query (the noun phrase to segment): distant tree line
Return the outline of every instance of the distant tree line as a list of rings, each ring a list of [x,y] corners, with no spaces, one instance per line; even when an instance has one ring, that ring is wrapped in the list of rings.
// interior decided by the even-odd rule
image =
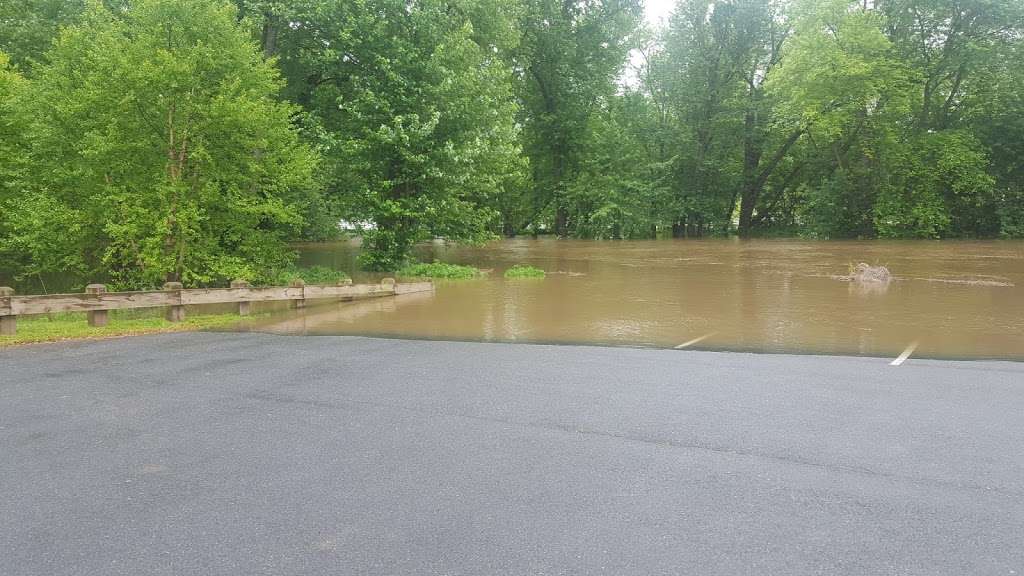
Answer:
[[[137,288],[173,279],[200,286],[242,276],[257,281],[291,265],[290,240],[335,238],[340,220],[362,227],[365,267],[390,270],[407,262],[413,244],[434,237],[475,243],[502,234],[546,233],[585,238],[691,237],[704,235],[921,238],[1024,236],[1024,4],[1015,0],[680,0],[664,27],[645,28],[639,0],[0,0],[0,266],[22,276],[59,271]]]

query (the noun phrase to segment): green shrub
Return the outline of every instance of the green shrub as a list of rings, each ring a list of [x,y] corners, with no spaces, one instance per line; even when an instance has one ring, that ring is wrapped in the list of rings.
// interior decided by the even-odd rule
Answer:
[[[421,263],[408,266],[398,271],[398,276],[411,277],[420,277],[438,279],[470,279],[478,277],[482,275],[481,271],[475,267],[452,264],[436,261],[432,263]]]
[[[504,276],[506,278],[512,279],[535,278],[543,278],[547,275],[544,270],[532,266],[524,265],[515,265],[505,271]]]
[[[272,285],[281,286],[289,284],[293,279],[302,279],[306,284],[315,285],[332,285],[349,278],[345,272],[323,266],[314,266],[307,268],[293,267],[284,270],[269,274],[267,284]]]
[[[1000,205],[997,212],[1000,219],[1000,235],[1005,238],[1024,238],[1024,189],[1018,189],[1014,190],[1008,190],[1004,192]]]

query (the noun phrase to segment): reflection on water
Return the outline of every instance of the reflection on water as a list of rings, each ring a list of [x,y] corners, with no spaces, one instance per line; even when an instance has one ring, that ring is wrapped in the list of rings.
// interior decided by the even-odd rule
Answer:
[[[915,340],[921,342],[914,357],[986,357],[1024,359],[1024,242],[867,242],[741,241],[736,240],[621,242],[516,239],[478,248],[426,245],[420,257],[471,264],[494,271],[487,279],[438,284],[436,293],[363,302],[333,304],[275,318],[265,329],[289,333],[386,335],[423,338],[582,343],[675,347],[688,342],[692,348],[896,356]],[[323,264],[352,269],[357,248],[347,243],[303,247],[304,264]],[[888,285],[863,285],[843,279],[858,262],[886,265],[894,276]],[[501,271],[517,263],[532,264],[549,272],[545,280],[504,280]]]

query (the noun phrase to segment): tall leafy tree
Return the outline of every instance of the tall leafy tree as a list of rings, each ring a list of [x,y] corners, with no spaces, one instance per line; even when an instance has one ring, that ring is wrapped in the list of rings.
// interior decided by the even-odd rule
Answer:
[[[570,219],[576,223],[575,234],[590,238],[648,238],[657,236],[656,226],[665,220],[661,207],[669,202],[668,190],[661,176],[662,170],[657,160],[659,152],[656,134],[659,127],[657,110],[641,91],[630,90],[610,99],[606,106],[592,114],[578,174],[569,187]]]
[[[1024,237],[1024,42],[1019,42],[999,51],[999,58],[993,58],[972,84],[973,89],[964,102],[965,111],[964,120],[988,151],[990,166],[988,170],[995,180],[996,209],[995,214],[999,219],[999,234],[1005,237]]]
[[[796,191],[802,224],[811,234],[823,236],[874,236],[873,208],[880,189],[888,176],[889,156],[897,157],[900,145],[898,128],[909,112],[911,75],[883,31],[884,17],[876,11],[847,0],[834,0],[826,2],[806,2],[796,5],[795,31],[787,43],[779,69],[769,82],[768,89],[776,98],[776,119],[779,126],[805,134],[802,147],[792,160],[795,179],[804,185]]]
[[[523,38],[518,63],[522,77],[523,124],[526,132],[526,150],[531,162],[534,192],[534,210],[539,220],[549,213],[554,220],[554,231],[561,236],[567,235],[571,229],[569,190],[579,172],[591,119],[601,103],[615,94],[617,87],[616,81],[624,64],[641,16],[641,3],[637,0],[524,0],[525,8],[520,22]]]
[[[675,217],[672,225],[673,236],[679,237],[694,229],[701,230],[707,225],[727,229],[731,223],[738,192],[741,188],[744,165],[737,155],[742,146],[745,114],[748,104],[746,80],[756,58],[757,49],[763,40],[756,3],[744,1],[683,0],[677,6],[665,31],[657,79],[670,102],[675,126],[682,136],[679,140],[674,162]]]
[[[917,93],[914,110],[914,128],[919,131],[938,130],[955,127],[961,115],[974,78],[994,58],[1000,58],[1004,47],[1021,41],[1020,33],[1024,24],[1024,6],[1016,0],[884,0],[878,3],[878,10],[886,16],[886,32],[899,51],[901,56],[917,73]]]
[[[215,0],[136,0],[127,11],[111,11],[95,3],[80,22],[64,30],[40,67],[20,104],[31,119],[27,129],[32,170],[24,179],[22,193],[7,205],[14,226],[4,244],[21,255],[25,269],[40,266],[79,272],[84,278],[107,278],[119,287],[143,287],[174,279],[193,285],[244,277],[258,280],[270,270],[286,265],[292,256],[283,241],[301,226],[304,207],[316,192],[311,176],[317,159],[291,127],[292,106],[274,99],[282,82],[238,22],[235,7]]]
[[[6,53],[14,66],[27,70],[33,61],[38,61],[57,36],[61,27],[73,23],[82,15],[86,6],[86,0],[4,0],[0,5],[0,52]]]
[[[366,0],[359,2],[325,4],[294,25],[288,36],[280,39],[281,56],[292,79],[294,95],[309,111],[310,132],[327,159],[329,189],[347,220],[365,223],[363,264],[374,269],[391,269],[404,263],[415,243],[435,236],[474,242],[490,236],[497,213],[491,208],[522,169],[511,74],[504,52],[508,39],[478,20],[505,18],[500,4],[490,4],[491,12],[483,11],[481,2],[429,0],[410,4],[401,0]]]
[[[19,103],[27,84],[19,72],[13,68],[7,56],[0,51],[0,203],[11,199],[16,192],[25,169],[24,156],[26,148],[24,140],[25,116],[22,112]],[[4,216],[0,215],[0,227]]]

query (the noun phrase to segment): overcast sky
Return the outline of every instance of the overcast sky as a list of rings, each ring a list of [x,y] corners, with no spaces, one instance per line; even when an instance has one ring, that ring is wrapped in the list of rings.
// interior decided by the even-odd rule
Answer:
[[[645,8],[647,20],[652,24],[657,24],[663,19],[667,18],[675,4],[675,0],[645,0]]]
[[[652,25],[662,24],[669,16],[677,0],[644,0],[645,12],[646,20]],[[643,61],[642,57],[639,51],[633,50],[630,54],[629,62],[620,76],[619,81],[621,85],[635,87],[639,84],[639,80],[636,74],[636,69],[640,67]]]

